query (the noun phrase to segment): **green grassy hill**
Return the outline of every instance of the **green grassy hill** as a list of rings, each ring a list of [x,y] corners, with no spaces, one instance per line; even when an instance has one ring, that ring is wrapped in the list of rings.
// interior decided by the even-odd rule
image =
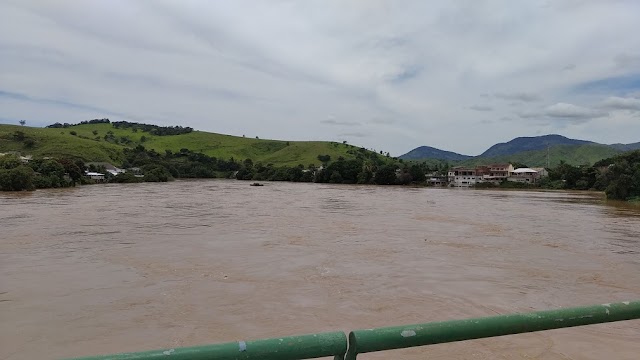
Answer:
[[[554,167],[562,161],[572,165],[591,165],[600,160],[614,156],[622,152],[606,145],[596,144],[586,144],[582,145],[558,145],[550,147],[549,152],[549,166]],[[492,157],[478,157],[461,162],[460,165],[467,166],[509,162],[514,163],[523,163],[530,167],[542,167],[547,165],[547,150],[541,150],[521,152],[515,154]]]
[[[6,152],[15,151],[25,155],[64,157],[79,158],[89,161],[119,162],[123,160],[122,146],[102,141],[97,141],[70,135],[69,133],[74,128],[62,129],[32,128],[34,127],[6,125],[0,124],[0,152]],[[23,132],[26,140],[33,140],[34,144],[31,146],[26,146],[24,140],[17,140],[14,135],[18,131]]]
[[[183,148],[220,158],[241,160],[249,158],[256,162],[267,164],[294,166],[300,164],[307,166],[311,164],[320,165],[317,155],[330,155],[333,160],[341,156],[347,159],[356,158],[350,152],[356,149],[352,146],[340,143],[316,141],[286,141],[246,138],[199,131],[178,135],[158,136],[128,128],[115,128],[110,124],[91,124],[77,125],[66,128],[37,128],[0,124],[0,152],[16,151],[37,156],[52,156],[81,158],[86,161],[104,161],[119,164],[123,161],[123,150],[128,147],[134,147],[139,144],[162,153],[166,150],[177,152]],[[33,145],[27,145],[24,140],[19,140],[14,136],[16,131],[24,132],[25,139],[33,139]],[[107,142],[104,138],[110,131],[113,139]],[[72,130],[77,135],[72,135]]]

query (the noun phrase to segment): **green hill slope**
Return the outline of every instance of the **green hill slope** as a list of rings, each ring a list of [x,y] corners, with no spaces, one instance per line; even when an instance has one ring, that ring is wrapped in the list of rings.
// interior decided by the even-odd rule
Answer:
[[[341,156],[347,159],[356,158],[352,153],[358,148],[351,145],[332,142],[310,141],[286,141],[246,138],[199,131],[177,135],[158,136],[142,131],[135,131],[130,128],[115,128],[110,124],[91,124],[77,125],[66,128],[35,128],[0,124],[0,152],[16,151],[37,156],[53,156],[81,158],[86,161],[105,161],[119,164],[123,159],[123,149],[134,147],[139,144],[162,153],[166,150],[177,152],[183,148],[224,159],[234,158],[240,160],[249,158],[256,162],[267,164],[294,166],[300,164],[307,166],[311,164],[320,165],[317,155],[330,155],[333,160]],[[33,145],[29,146],[14,136],[16,131],[24,132],[24,138],[33,140]]]
[[[562,161],[572,165],[591,165],[600,160],[614,156],[621,152],[607,145],[595,144],[585,144],[583,145],[557,145],[549,148],[549,163],[550,167],[554,167]],[[547,165],[547,149],[543,150],[519,152],[515,154],[492,157],[478,157],[461,162],[461,165],[468,166],[507,162],[516,163],[521,163],[531,167],[542,167]]]
[[[16,151],[26,155],[63,157],[78,158],[88,161],[92,161],[119,162],[123,160],[123,147],[118,145],[103,141],[97,141],[70,135],[72,128],[66,129],[54,129],[26,127],[0,124],[0,152],[5,152]],[[19,140],[16,136],[16,132],[22,132],[24,135],[24,140]],[[33,145],[28,145],[29,140],[33,141]]]

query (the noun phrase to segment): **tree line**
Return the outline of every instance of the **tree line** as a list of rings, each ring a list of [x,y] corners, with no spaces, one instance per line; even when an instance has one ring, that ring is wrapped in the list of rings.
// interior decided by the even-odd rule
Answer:
[[[102,124],[106,123],[107,124],[111,122],[108,118],[104,118],[102,119],[95,119],[82,121],[79,123],[75,124],[65,123],[61,123],[57,122],[53,124],[46,126],[46,128],[67,128],[78,125],[95,124]]]
[[[46,126],[46,128],[67,128],[79,125],[94,124],[112,124],[113,127],[117,129],[131,129],[135,132],[139,131],[146,132],[152,135],[161,136],[165,136],[185,134],[192,132],[194,129],[190,127],[174,126],[161,126],[134,122],[122,121],[117,121],[111,122],[107,117],[102,119],[95,119],[82,121],[79,123],[74,124],[70,123],[61,123],[57,122],[53,124]]]
[[[561,161],[556,167],[548,169],[549,176],[540,180],[538,184],[525,184],[505,181],[498,187],[507,188],[538,188],[564,190],[583,190],[604,191],[608,199],[623,200],[640,200],[640,149],[618,155],[611,158],[601,160],[590,166],[586,165],[576,166]],[[495,187],[490,184],[481,184],[476,187]],[[528,167],[523,164],[518,164],[518,167]]]
[[[322,165],[275,166],[247,159],[240,161],[233,158],[227,159],[218,158],[184,148],[176,152],[169,150],[161,152],[139,145],[124,150],[123,168],[134,170],[113,177],[102,169],[93,169],[106,174],[107,180],[115,182],[168,181],[177,178],[234,178],[240,180],[310,182],[344,184],[366,184],[389,185],[423,184],[429,175],[446,176],[449,168],[446,162],[430,165],[425,162],[406,162],[352,146],[349,152],[354,158],[347,159],[340,157],[333,159],[327,153],[316,156]],[[604,191],[609,199],[640,199],[640,149],[597,162],[592,166],[575,166],[562,162],[554,168],[549,169],[549,176],[535,185],[504,182],[500,187],[530,187],[534,186],[551,189],[568,189]],[[37,188],[61,187],[90,182],[83,175],[86,168],[82,161],[71,159],[36,159],[24,164],[18,156],[8,155],[0,157],[0,190],[31,190]],[[19,138],[21,133],[12,135]]]
[[[636,150],[618,155],[613,157],[596,162],[593,166],[574,166],[564,163],[559,164],[556,168],[550,169],[548,184],[542,184],[550,188],[590,190],[604,191],[609,199],[628,200],[640,200],[640,150]]]
[[[72,186],[83,182],[84,168],[84,164],[81,160],[61,159],[34,159],[26,163],[20,158],[14,155],[5,155],[0,157],[0,191],[18,191],[48,188],[55,188]]]

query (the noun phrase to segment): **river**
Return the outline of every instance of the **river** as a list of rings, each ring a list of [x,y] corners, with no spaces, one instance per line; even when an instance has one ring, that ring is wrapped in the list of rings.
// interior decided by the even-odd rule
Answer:
[[[0,359],[46,359],[194,345],[330,331],[378,327],[640,299],[640,207],[605,201],[599,193],[477,190],[286,183],[267,183],[262,187],[250,187],[246,181],[204,180],[151,184],[113,184],[20,193],[0,193]],[[640,321],[622,322],[360,355],[358,359],[639,359],[640,350]]]

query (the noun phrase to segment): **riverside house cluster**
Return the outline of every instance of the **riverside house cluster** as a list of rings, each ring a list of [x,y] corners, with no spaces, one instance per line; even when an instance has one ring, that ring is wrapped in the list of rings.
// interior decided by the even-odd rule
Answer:
[[[472,187],[480,183],[492,183],[497,185],[504,181],[508,181],[532,184],[538,183],[541,178],[548,176],[548,171],[544,168],[520,168],[514,169],[513,165],[508,163],[502,164],[493,164],[485,166],[467,167],[455,167],[450,169],[448,173],[448,180],[449,186],[456,187]]]

